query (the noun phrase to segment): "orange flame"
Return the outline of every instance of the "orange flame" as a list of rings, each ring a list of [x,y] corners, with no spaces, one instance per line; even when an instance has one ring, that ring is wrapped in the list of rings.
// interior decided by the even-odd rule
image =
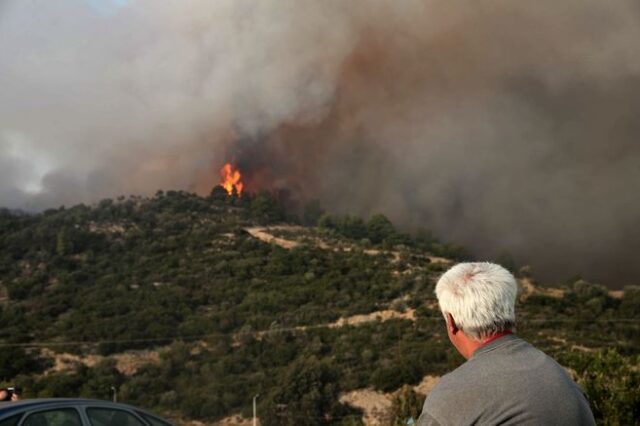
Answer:
[[[226,163],[220,171],[221,180],[220,185],[227,191],[229,195],[232,195],[235,187],[237,195],[241,195],[244,185],[241,181],[242,176],[239,170],[234,167],[231,163]]]

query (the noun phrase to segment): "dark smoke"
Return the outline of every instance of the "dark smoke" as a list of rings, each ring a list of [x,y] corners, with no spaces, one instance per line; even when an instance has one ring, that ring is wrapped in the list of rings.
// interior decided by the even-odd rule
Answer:
[[[408,231],[424,225],[446,240],[467,245],[479,258],[490,258],[506,251],[545,279],[560,280],[576,274],[614,286],[640,282],[640,269],[633,267],[640,248],[640,119],[640,8],[635,0],[542,2],[425,0],[348,2],[338,1],[182,1],[172,5],[146,0],[133,0],[112,17],[99,16],[77,1],[35,8],[29,2],[12,1],[0,12],[0,84],[6,91],[0,102],[0,204],[36,208],[129,193],[152,193],[159,187],[209,191],[223,162],[233,158],[246,171],[250,190],[287,188],[299,200],[319,199],[329,210],[367,215],[381,210]]]

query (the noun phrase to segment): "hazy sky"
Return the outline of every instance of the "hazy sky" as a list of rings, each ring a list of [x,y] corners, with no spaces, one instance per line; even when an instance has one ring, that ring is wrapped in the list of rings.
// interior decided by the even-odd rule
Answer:
[[[217,181],[218,167],[232,158],[244,169],[250,189],[288,189],[298,200],[318,199],[331,210],[367,215],[381,210],[405,230],[425,225],[447,240],[468,245],[480,259],[506,250],[547,278],[560,279],[577,273],[612,284],[640,282],[640,272],[635,266],[640,246],[640,119],[640,4],[633,0],[543,0],[536,2],[465,0],[344,1],[331,0],[0,0],[0,206],[34,210],[124,194],[152,194],[158,189],[185,189],[206,193]]]

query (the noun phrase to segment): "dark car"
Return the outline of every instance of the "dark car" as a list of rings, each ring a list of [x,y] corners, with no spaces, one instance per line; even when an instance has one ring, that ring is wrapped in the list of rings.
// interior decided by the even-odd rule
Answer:
[[[104,401],[87,399],[71,399],[54,398],[50,399],[35,399],[12,402],[0,402],[0,426],[174,426],[172,423],[146,411],[129,405]]]

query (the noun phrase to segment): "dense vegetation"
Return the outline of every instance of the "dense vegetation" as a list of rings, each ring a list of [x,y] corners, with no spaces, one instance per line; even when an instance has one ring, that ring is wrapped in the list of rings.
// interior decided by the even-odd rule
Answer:
[[[264,424],[358,424],[362,414],[338,401],[344,391],[368,387],[387,392],[398,390],[393,405],[396,422],[415,414],[423,398],[403,385],[419,383],[425,375],[441,375],[463,362],[448,343],[433,295],[434,282],[447,265],[429,256],[463,259],[467,256],[461,248],[439,242],[424,230],[412,236],[398,232],[385,216],[375,215],[369,219],[324,214],[315,202],[305,207],[299,219],[288,215],[275,198],[266,193],[232,198],[217,187],[208,198],[177,191],[159,192],[151,198],[132,197],[46,211],[36,216],[0,210],[0,383],[21,385],[25,396],[86,396],[109,399],[114,386],[120,399],[177,418],[213,420],[238,412],[249,414],[252,397],[258,394]],[[522,298],[519,308],[519,333],[570,367],[591,398],[596,416],[601,422],[629,424],[639,419],[640,289],[630,286],[621,299],[612,297],[605,288],[579,279],[566,284],[559,295],[541,291]],[[415,310],[415,320],[396,319],[339,327],[327,326],[340,318],[387,309],[398,311]],[[252,227],[288,222],[307,226],[273,228],[272,235],[297,242],[291,249],[260,241],[246,231]],[[145,349],[159,351],[159,357],[125,373],[117,364],[118,354]],[[72,353],[85,360],[93,355],[94,363],[80,362],[68,368],[54,368],[56,353]]]

